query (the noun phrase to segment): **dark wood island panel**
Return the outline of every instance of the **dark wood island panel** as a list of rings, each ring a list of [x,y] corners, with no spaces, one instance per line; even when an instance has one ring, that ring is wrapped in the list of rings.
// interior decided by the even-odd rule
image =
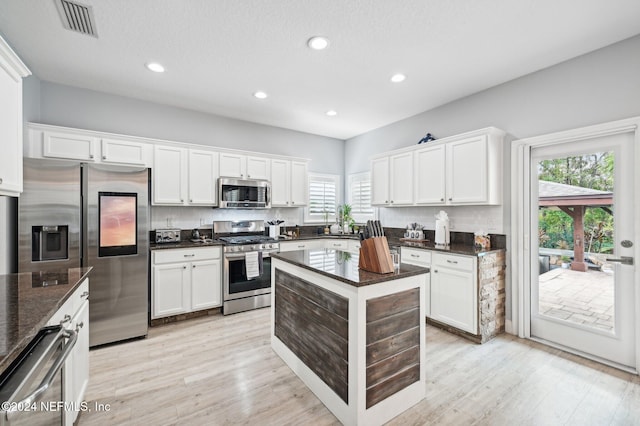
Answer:
[[[366,408],[370,407],[393,394],[420,380],[420,288],[415,288],[398,293],[370,299],[366,301],[366,388]]]
[[[275,335],[344,401],[348,404],[348,299],[280,270],[275,270]]]

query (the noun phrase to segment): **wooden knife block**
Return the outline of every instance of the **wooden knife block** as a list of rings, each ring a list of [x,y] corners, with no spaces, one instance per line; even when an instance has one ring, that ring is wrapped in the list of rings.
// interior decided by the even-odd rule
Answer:
[[[382,274],[391,273],[395,272],[389,249],[388,242],[386,237],[373,237],[362,241],[361,244],[359,260],[359,268],[366,271]]]

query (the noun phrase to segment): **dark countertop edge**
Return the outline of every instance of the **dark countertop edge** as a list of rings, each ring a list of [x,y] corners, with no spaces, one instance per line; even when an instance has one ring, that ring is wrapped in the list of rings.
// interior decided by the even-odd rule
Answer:
[[[427,250],[445,253],[479,257],[494,253],[506,252],[506,249],[502,248],[476,249],[475,247],[471,246],[456,244],[445,247],[438,247],[431,243],[415,243],[399,241],[389,241],[388,243],[390,247],[400,247],[413,248],[421,250]]]
[[[188,241],[183,241],[176,243],[162,243],[158,244],[152,243],[148,246],[151,251],[155,250],[172,249],[193,248],[216,247],[220,247],[224,246],[224,243],[216,241],[209,243],[199,243]]]
[[[8,351],[6,355],[0,359],[0,374],[2,374],[20,354],[43,327],[45,327],[47,323],[53,316],[71,296],[77,289],[87,278],[94,267],[85,267],[77,269],[84,269],[84,272],[78,280],[44,317],[37,322],[29,332]]]
[[[319,274],[355,287],[363,287],[376,284],[415,276],[430,273],[430,268],[421,267],[405,264],[401,264],[399,273],[378,274],[373,272],[365,271],[360,271],[372,277],[363,282],[355,282],[344,277],[320,270],[303,263],[287,258],[287,253],[293,252],[286,252],[284,253],[272,253],[271,257]],[[341,252],[341,250],[334,250],[337,252]],[[304,252],[305,250],[299,250]]]

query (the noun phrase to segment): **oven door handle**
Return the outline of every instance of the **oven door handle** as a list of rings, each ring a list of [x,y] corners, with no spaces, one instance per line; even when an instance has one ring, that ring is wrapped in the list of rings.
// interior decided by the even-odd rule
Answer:
[[[77,331],[69,330],[63,328],[56,337],[55,342],[55,346],[62,339],[68,338],[67,344],[65,344],[61,353],[54,362],[45,376],[37,388],[30,394],[19,402],[12,404],[10,409],[6,413],[6,419],[10,422],[21,412],[20,407],[30,406],[34,403],[39,401],[51,385],[60,370],[76,344],[78,335]]]
[[[234,254],[230,254],[228,253],[224,255],[225,258],[229,260],[233,260],[244,259],[245,257],[245,253]],[[269,258],[271,252],[263,251],[262,252],[262,258]]]

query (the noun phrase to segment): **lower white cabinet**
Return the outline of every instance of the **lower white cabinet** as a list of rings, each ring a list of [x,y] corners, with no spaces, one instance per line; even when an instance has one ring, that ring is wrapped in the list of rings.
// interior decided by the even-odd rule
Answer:
[[[309,240],[298,240],[292,241],[280,242],[280,252],[286,252],[300,250],[313,250],[325,248],[326,240],[322,239],[311,239]]]
[[[61,324],[67,329],[76,331],[78,335],[75,345],[66,360],[63,367],[63,394],[64,402],[69,404],[70,408],[65,410],[63,425],[71,426],[76,421],[88,385],[89,375],[89,290],[89,279],[86,279],[67,300],[59,310],[52,316],[47,325],[56,325]]]
[[[401,247],[401,263],[404,263],[416,266],[430,268],[431,266],[432,255],[430,251],[423,250],[406,247]],[[431,318],[431,274],[427,276],[425,291],[425,295],[424,299],[426,316]]]
[[[201,248],[169,249],[153,250],[152,255],[152,319],[222,306],[222,290],[221,247],[203,247]]]
[[[434,252],[432,256],[431,281],[431,318],[435,320],[452,326],[464,331],[474,334],[478,334],[478,307],[477,298],[478,294],[477,283],[477,257],[445,254]]]

